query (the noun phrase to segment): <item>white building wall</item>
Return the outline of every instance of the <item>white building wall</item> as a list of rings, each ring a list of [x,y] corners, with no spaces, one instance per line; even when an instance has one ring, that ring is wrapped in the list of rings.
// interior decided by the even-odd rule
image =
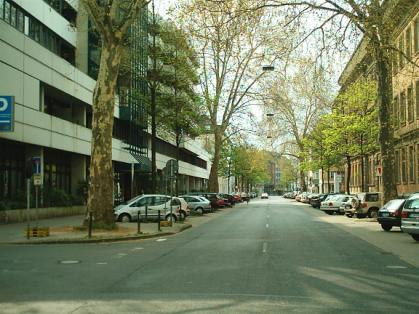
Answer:
[[[0,138],[76,153],[82,155],[89,156],[91,151],[91,130],[83,126],[56,117],[43,112],[43,105],[41,101],[41,82],[51,86],[83,102],[87,106],[91,106],[93,92],[96,82],[86,74],[68,62],[0,19],[0,95],[11,95],[15,97],[15,117],[14,132],[6,133],[0,133]],[[16,3],[72,45],[76,46],[77,31],[69,26],[67,21],[43,1],[39,0],[17,0]],[[180,161],[180,174],[208,179],[210,169],[210,157],[197,141],[189,140],[184,143],[185,148],[195,153],[207,162],[207,168],[205,169]],[[124,148],[128,145],[114,138],[112,152],[113,160],[128,163],[136,163],[135,159]],[[157,167],[162,169],[170,158],[163,155],[157,154]],[[119,118],[119,107],[115,106],[115,116]],[[75,165],[76,159],[73,163],[75,168],[81,168]]]

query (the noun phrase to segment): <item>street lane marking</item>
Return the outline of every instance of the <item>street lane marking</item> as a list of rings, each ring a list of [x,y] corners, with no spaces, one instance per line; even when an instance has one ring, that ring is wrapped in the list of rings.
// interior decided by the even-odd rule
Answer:
[[[81,262],[78,260],[63,260],[58,262],[61,264],[77,264]]]
[[[264,242],[263,245],[263,253],[266,253],[267,251],[267,242]]]
[[[136,247],[136,248],[131,249],[131,251],[143,250],[145,248],[140,247]]]
[[[168,240],[164,238],[160,238],[162,239],[157,239],[156,242],[162,242]]]
[[[105,262],[99,262],[95,264],[99,265],[106,265],[109,263]]]
[[[389,265],[391,266],[386,266],[387,268],[394,269],[407,269],[407,267],[403,266],[393,265],[395,266]]]
[[[269,228],[269,224],[266,224],[266,228]]]

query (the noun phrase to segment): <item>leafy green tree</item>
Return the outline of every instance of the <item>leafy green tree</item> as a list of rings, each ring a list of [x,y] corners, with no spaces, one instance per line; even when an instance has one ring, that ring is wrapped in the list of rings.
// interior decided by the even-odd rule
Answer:
[[[112,134],[114,117],[115,97],[118,76],[125,43],[131,26],[142,9],[147,5],[149,1],[141,0],[80,0],[81,7],[86,10],[94,28],[100,36],[101,48],[100,66],[98,76],[93,94],[92,107],[93,112],[90,169],[90,177],[87,206],[90,211],[94,212],[96,225],[115,226],[115,220],[113,210],[113,184],[112,153]]]

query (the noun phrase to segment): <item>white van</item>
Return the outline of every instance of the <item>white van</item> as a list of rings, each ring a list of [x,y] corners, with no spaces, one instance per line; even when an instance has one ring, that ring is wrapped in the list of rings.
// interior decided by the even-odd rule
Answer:
[[[146,206],[147,208],[147,218],[153,219],[157,219],[159,209],[160,211],[161,218],[171,221],[176,221],[180,216],[183,220],[187,215],[187,202],[181,198],[166,196],[168,195],[153,195],[149,194],[147,195],[141,195],[121,204],[114,208],[115,217],[117,221],[125,222],[136,221],[139,213],[143,219],[146,215]]]

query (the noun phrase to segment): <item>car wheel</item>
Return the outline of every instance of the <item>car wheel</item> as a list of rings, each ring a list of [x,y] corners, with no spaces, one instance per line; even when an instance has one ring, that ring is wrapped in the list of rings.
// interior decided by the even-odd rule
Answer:
[[[203,214],[203,208],[199,207],[195,209],[195,210],[198,214],[202,216]]]
[[[332,211],[325,211],[328,215],[332,215],[335,213]]]
[[[419,242],[419,234],[411,234],[411,235],[414,240]]]
[[[347,214],[345,215],[349,218],[352,218],[354,216],[351,214]]]
[[[128,214],[122,214],[120,215],[118,220],[124,223],[129,222],[131,222],[131,216]]]
[[[170,222],[176,222],[177,218],[175,215],[170,215],[170,214],[166,216],[166,220]]]
[[[383,230],[388,231],[390,231],[392,228],[392,226],[388,225],[386,225],[382,224],[381,226]]]
[[[370,209],[368,212],[368,217],[371,218],[377,218],[378,214],[378,210],[376,209]]]

